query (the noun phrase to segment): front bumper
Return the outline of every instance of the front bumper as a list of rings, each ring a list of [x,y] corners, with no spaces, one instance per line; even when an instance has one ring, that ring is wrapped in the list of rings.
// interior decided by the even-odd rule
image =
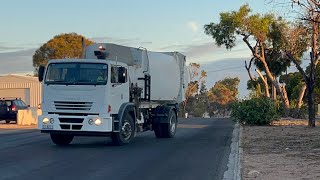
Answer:
[[[89,132],[100,132],[104,133],[108,132],[112,132],[113,127],[112,126],[112,117],[96,116],[89,116],[91,115],[85,116],[64,116],[56,114],[50,114],[46,115],[42,115],[38,117],[38,129],[39,129],[44,132],[45,131],[49,131],[54,132],[52,131],[84,132],[82,133]],[[94,120],[98,118],[102,120],[100,125],[96,125],[95,123],[91,124],[89,124],[89,119]],[[47,123],[43,123],[43,118],[48,118],[50,121]]]
[[[65,131],[53,130],[41,130],[41,133],[59,134],[71,135],[76,136],[110,136],[111,134],[111,132],[102,132],[86,131],[67,131],[63,130]]]

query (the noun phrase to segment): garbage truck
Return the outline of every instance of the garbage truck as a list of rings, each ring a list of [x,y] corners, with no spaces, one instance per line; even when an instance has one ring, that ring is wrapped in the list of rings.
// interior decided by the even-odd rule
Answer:
[[[49,133],[52,141],[57,145],[66,145],[70,144],[75,136],[109,136],[115,145],[124,145],[130,143],[138,133],[152,130],[157,138],[171,138],[175,136],[178,120],[179,104],[185,100],[185,92],[188,84],[188,80],[186,72],[186,56],[178,52],[153,52],[143,48],[137,48],[108,43],[96,43],[84,48],[83,58],[77,59],[61,59],[49,60],[46,66],[39,66],[38,76],[42,87],[42,101],[41,103],[42,115],[38,116],[38,128],[43,133]]]

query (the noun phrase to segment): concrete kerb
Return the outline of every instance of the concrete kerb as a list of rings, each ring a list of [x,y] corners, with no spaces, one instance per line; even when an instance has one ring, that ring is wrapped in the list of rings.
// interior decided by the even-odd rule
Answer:
[[[241,178],[241,174],[240,170],[241,170],[240,156],[242,153],[242,148],[240,151],[239,145],[240,147],[241,140],[240,136],[241,136],[242,127],[238,124],[240,123],[236,123],[234,127],[233,133],[232,135],[231,150],[227,166],[228,167],[227,171],[225,171],[223,178],[225,180],[240,180]]]
[[[238,173],[239,180],[241,179],[241,170],[242,172],[241,160],[243,156],[242,140],[243,126],[239,125],[240,126],[239,133],[239,147],[238,145],[239,149],[238,164],[238,170],[237,175]]]

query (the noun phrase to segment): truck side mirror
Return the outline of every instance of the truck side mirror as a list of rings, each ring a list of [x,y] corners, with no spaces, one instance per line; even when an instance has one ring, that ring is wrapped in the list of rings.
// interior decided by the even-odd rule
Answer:
[[[45,68],[45,67],[41,65],[39,68],[38,73],[38,79],[40,83],[41,81],[42,83],[44,74]]]
[[[118,79],[119,83],[126,83],[127,81],[127,69],[124,67],[119,67],[118,70]]]

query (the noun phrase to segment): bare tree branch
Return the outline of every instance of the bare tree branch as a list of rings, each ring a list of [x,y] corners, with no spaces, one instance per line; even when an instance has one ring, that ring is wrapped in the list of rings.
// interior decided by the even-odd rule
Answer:
[[[253,58],[252,57],[249,63],[249,67],[247,64],[247,61],[245,61],[245,67],[247,71],[249,76],[252,81],[256,81],[254,77],[252,75],[250,71],[251,65],[252,65],[252,61],[255,59]]]
[[[254,54],[254,50],[252,46],[251,45],[248,40],[249,36],[250,35],[241,34],[244,36],[243,39],[243,40],[247,45],[253,54]]]
[[[310,1],[316,6],[318,6],[319,8],[320,4],[320,3],[315,0],[311,0],[307,2],[310,2]],[[309,3],[309,4],[310,4],[311,3]]]
[[[267,78],[264,77],[258,69],[256,69],[254,70],[258,73],[262,80],[265,86],[265,92],[267,97],[270,97],[269,88],[268,81],[267,83]]]
[[[299,63],[293,56],[291,53],[286,52],[286,54],[291,61],[292,59],[292,61],[295,65],[300,73],[302,74],[305,81],[306,83],[308,79],[308,76],[307,75]]]

